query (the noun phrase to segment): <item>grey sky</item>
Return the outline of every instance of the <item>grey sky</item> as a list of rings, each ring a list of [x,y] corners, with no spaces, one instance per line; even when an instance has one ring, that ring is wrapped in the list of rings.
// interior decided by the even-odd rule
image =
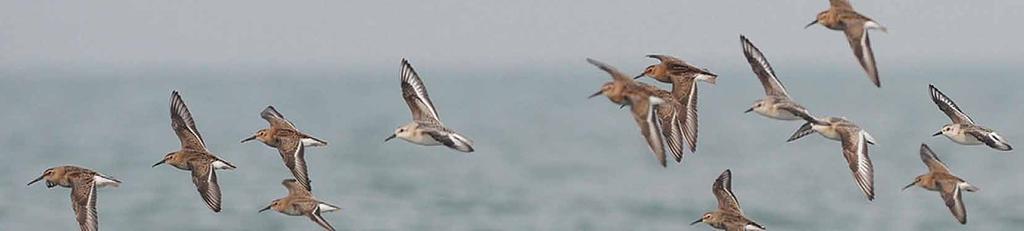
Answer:
[[[23,68],[111,66],[121,68],[167,66],[322,68],[393,68],[401,57],[410,57],[416,63],[427,63],[438,68],[491,68],[556,67],[567,64],[584,66],[583,57],[591,56],[621,65],[642,65],[651,61],[642,59],[643,54],[653,52],[672,54],[716,69],[742,66],[738,34],[746,34],[768,54],[775,65],[794,65],[816,60],[823,65],[847,65],[850,71],[858,69],[841,33],[818,26],[805,30],[801,27],[829,5],[826,1],[793,1],[732,0],[556,1],[537,0],[501,1],[130,1],[0,1],[0,67]],[[997,66],[1020,63],[1024,47],[1015,42],[1020,39],[1019,23],[1024,21],[1024,2],[1004,0],[878,0],[853,2],[856,9],[890,28],[889,34],[871,33],[882,71],[936,65],[992,63]]]

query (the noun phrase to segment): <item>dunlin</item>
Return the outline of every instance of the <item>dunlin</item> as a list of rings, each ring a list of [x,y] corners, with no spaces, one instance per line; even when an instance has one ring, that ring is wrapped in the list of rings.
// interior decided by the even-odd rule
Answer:
[[[98,230],[98,219],[96,207],[97,197],[96,188],[100,187],[109,186],[118,187],[121,181],[94,171],[80,167],[74,166],[58,166],[44,171],[42,175],[27,184],[27,186],[44,179],[48,188],[56,186],[71,188],[71,195],[72,207],[76,215],[76,219],[80,226],[80,230],[85,231],[94,231]]]
[[[809,27],[815,24],[820,24],[829,29],[844,31],[850,46],[853,50],[856,57],[872,82],[878,87],[880,87],[880,80],[868,33],[868,29],[877,29],[887,33],[886,28],[873,20],[856,12],[848,0],[830,0],[830,8],[817,14],[816,19],[805,27]]]
[[[221,208],[221,194],[215,170],[222,169],[233,169],[237,168],[224,160],[210,153],[197,129],[192,116],[178,92],[173,91],[170,103],[171,126],[177,135],[181,143],[181,149],[177,151],[166,154],[162,160],[153,165],[153,167],[165,163],[182,170],[191,171],[192,175],[192,180],[201,196],[208,206],[215,212],[219,212]]]
[[[756,101],[746,112],[748,113],[752,111],[769,118],[781,120],[794,120],[803,119],[797,114],[810,114],[805,108],[791,99],[782,83],[780,82],[773,69],[766,58],[758,48],[744,36],[742,34],[740,38],[744,54],[753,71],[757,76],[763,87],[766,95],[765,97]]]
[[[934,134],[933,136],[943,135],[956,143],[966,145],[974,145],[985,144],[994,149],[1002,151],[1009,151],[1013,149],[1006,141],[993,130],[978,125],[966,114],[949,98],[932,85],[928,85],[931,97],[934,103],[951,119],[952,123],[944,125],[942,129]]]
[[[450,148],[463,152],[473,152],[472,141],[460,134],[442,124],[436,111],[428,95],[426,88],[421,79],[407,60],[403,59],[401,63],[401,86],[404,99],[408,105],[413,117],[413,121],[401,126],[390,136],[385,139],[385,142],[396,137],[415,144],[430,146],[437,145],[444,145]]]
[[[866,195],[868,200],[874,200],[873,166],[868,153],[868,144],[875,144],[874,138],[868,133],[852,122],[844,118],[830,117],[818,119],[805,114],[800,115],[808,121],[794,133],[788,141],[793,141],[809,134],[816,132],[826,138],[834,140],[841,141],[843,154],[847,161],[850,169],[859,187]]]
[[[269,123],[270,127],[258,131],[252,136],[241,141],[242,143],[252,140],[258,140],[269,146],[277,149],[285,165],[292,173],[295,177],[307,190],[311,190],[310,181],[308,175],[307,166],[304,156],[304,147],[326,146],[327,142],[304,133],[298,130],[293,123],[288,120],[271,105],[261,112],[261,117]]]
[[[975,192],[980,188],[973,186],[962,179],[952,174],[949,168],[942,162],[926,144],[921,144],[920,153],[921,160],[925,163],[928,168],[928,173],[916,177],[914,182],[902,188],[905,190],[915,185],[928,190],[939,192],[945,203],[959,223],[966,224],[966,209],[961,198],[961,191]]]
[[[730,231],[762,231],[767,229],[763,226],[745,217],[740,207],[738,200],[731,189],[731,171],[727,169],[715,181],[712,188],[715,196],[718,202],[718,210],[706,213],[699,219],[691,223],[691,225],[704,222],[713,228]]]
[[[294,216],[307,216],[313,221],[327,230],[334,231],[335,229],[322,217],[322,213],[340,210],[340,207],[336,206],[320,201],[313,197],[312,193],[306,189],[303,185],[293,179],[286,179],[281,184],[289,190],[287,197],[274,200],[270,204],[259,211],[260,212],[272,209],[283,214]]]
[[[666,55],[649,55],[646,57],[657,59],[662,63],[648,66],[643,73],[633,78],[635,79],[648,76],[661,82],[672,84],[672,90],[671,95],[684,107],[683,122],[683,127],[684,135],[691,152],[695,152],[697,144],[698,122],[697,104],[698,100],[697,81],[702,81],[714,84],[717,78],[717,74],[712,73],[706,69],[699,68],[678,58]]]
[[[613,81],[604,84],[601,90],[591,95],[591,98],[600,95],[605,95],[613,103],[630,106],[635,120],[640,128],[642,133],[659,162],[664,167],[668,166],[664,150],[664,143],[668,145],[677,162],[681,162],[684,151],[683,144],[685,138],[683,126],[680,122],[686,114],[680,110],[684,107],[673,98],[671,93],[661,90],[656,87],[633,81],[627,76],[613,67],[593,59],[586,59],[592,64],[610,74]]]

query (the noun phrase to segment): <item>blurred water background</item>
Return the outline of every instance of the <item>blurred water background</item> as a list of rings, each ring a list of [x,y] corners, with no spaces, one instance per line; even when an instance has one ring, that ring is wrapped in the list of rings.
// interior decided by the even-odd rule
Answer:
[[[290,176],[275,151],[261,144],[237,142],[267,124],[257,115],[266,105],[274,105],[301,129],[331,142],[329,147],[308,149],[307,158],[316,196],[345,209],[325,215],[337,228],[351,230],[709,230],[707,226],[686,225],[717,205],[709,187],[723,169],[733,169],[735,191],[747,215],[774,230],[1007,230],[1024,225],[1022,157],[1017,151],[1005,153],[978,146],[958,146],[945,138],[928,136],[949,121],[929,99],[926,85],[933,82],[981,124],[997,129],[1010,143],[1023,141],[1020,81],[1014,73],[982,69],[960,70],[939,69],[940,76],[911,71],[883,72],[883,89],[873,88],[858,69],[832,75],[824,68],[775,67],[793,97],[818,114],[845,116],[861,125],[880,142],[869,149],[875,165],[877,200],[868,203],[855,185],[837,143],[815,135],[790,143],[783,142],[801,123],[772,120],[741,112],[764,93],[741,59],[722,70],[717,86],[700,85],[700,136],[698,153],[685,155],[684,164],[660,168],[650,154],[627,110],[621,110],[603,98],[585,99],[610,77],[581,60],[556,70],[459,71],[417,66],[445,123],[473,139],[478,152],[463,154],[441,147],[420,147],[402,141],[385,143],[381,140],[410,118],[399,91],[398,68],[371,72],[263,71],[198,69],[120,71],[99,69],[74,73],[58,70],[10,72],[0,82],[0,120],[6,121],[0,140],[5,152],[0,181],[0,222],[5,230],[76,230],[67,189],[23,186],[48,167],[65,164],[82,165],[125,181],[122,187],[99,189],[100,225],[107,230],[235,230],[308,230],[317,228],[307,218],[255,212],[287,191],[278,182]],[[165,166],[149,167],[166,153],[178,149],[178,141],[169,127],[168,100],[171,90],[180,90],[211,150],[240,167],[234,171],[219,171],[224,211],[214,215],[201,201],[186,172]],[[899,189],[926,170],[916,154],[921,142],[929,144],[954,172],[983,190],[964,195],[969,215],[968,227],[956,224],[936,192]],[[621,66],[632,74],[643,66]],[[604,59],[611,64],[632,62]]]

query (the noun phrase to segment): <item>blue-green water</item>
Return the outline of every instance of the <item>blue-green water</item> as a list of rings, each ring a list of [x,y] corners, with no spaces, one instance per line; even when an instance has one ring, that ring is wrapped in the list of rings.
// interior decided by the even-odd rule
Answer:
[[[4,160],[0,167],[0,230],[77,230],[69,202],[69,189],[23,185],[49,167],[75,163],[124,180],[122,187],[99,189],[99,225],[105,230],[317,230],[307,218],[255,212],[287,191],[278,182],[291,176],[274,150],[260,144],[238,142],[266,124],[257,114],[267,105],[274,105],[301,129],[329,141],[331,146],[306,151],[316,197],[344,208],[324,216],[339,230],[710,230],[706,225],[687,225],[717,205],[709,187],[722,170],[733,169],[733,187],[747,216],[774,230],[1011,230],[1024,226],[1024,173],[1020,151],[1001,153],[982,146],[957,146],[945,138],[928,136],[949,121],[928,99],[927,83],[934,83],[980,123],[997,130],[1017,148],[1024,147],[1022,82],[1008,72],[939,70],[934,73],[911,71],[883,73],[883,88],[875,89],[860,72],[831,74],[832,68],[811,69],[800,72],[777,69],[792,96],[818,115],[845,116],[861,125],[879,141],[870,151],[876,170],[876,200],[868,202],[857,188],[840,153],[839,143],[814,135],[792,143],[783,142],[801,123],[772,120],[741,112],[764,93],[748,69],[721,70],[717,86],[700,85],[700,136],[698,153],[686,155],[683,165],[657,166],[628,112],[601,98],[586,100],[609,76],[581,62],[563,71],[450,71],[418,67],[445,124],[475,140],[476,153],[462,154],[445,148],[416,146],[402,141],[381,142],[410,117],[400,96],[397,64],[387,71],[350,73],[343,70],[317,71],[225,71],[206,69],[113,71],[109,70],[69,71],[28,70],[5,72],[0,81],[0,121],[5,121],[0,137]],[[171,90],[181,90],[210,149],[240,168],[219,173],[224,211],[215,215],[201,201],[186,172],[165,166],[149,167],[179,145],[169,126],[168,100]],[[929,144],[954,172],[983,190],[964,195],[969,214],[967,226],[957,224],[936,193],[919,189],[899,190],[926,169],[916,154],[921,142]]]

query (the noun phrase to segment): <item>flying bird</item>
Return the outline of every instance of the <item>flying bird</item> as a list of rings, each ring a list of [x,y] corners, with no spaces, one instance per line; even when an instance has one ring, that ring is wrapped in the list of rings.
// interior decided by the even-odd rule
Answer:
[[[877,29],[887,33],[887,28],[875,21],[855,11],[848,0],[830,0],[830,8],[817,14],[816,19],[804,27],[806,28],[816,24],[820,24],[828,29],[844,31],[849,44],[853,50],[854,54],[872,82],[876,87],[880,87],[880,80],[874,55],[871,46],[868,30],[873,29]]]
[[[442,124],[435,108],[429,97],[425,86],[419,76],[407,60],[402,59],[401,66],[401,86],[404,99],[408,105],[412,114],[413,120],[395,130],[393,134],[385,139],[385,142],[397,137],[408,142],[425,146],[444,145],[450,148],[463,152],[473,152],[472,141],[464,136],[447,127]]]

